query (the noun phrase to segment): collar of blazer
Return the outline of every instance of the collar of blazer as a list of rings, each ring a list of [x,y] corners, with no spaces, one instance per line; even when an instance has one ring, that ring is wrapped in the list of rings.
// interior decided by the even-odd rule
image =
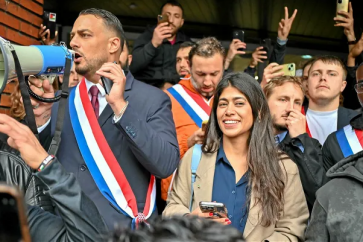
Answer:
[[[210,154],[202,154],[201,160],[196,173],[196,180],[194,184],[194,196],[195,206],[199,206],[199,201],[211,201],[212,197],[213,183],[214,177],[217,152]],[[243,235],[244,235],[245,239],[254,229],[259,223],[259,213],[261,209],[260,205],[254,205],[254,194],[251,190],[251,200],[250,207],[248,213],[248,217]]]

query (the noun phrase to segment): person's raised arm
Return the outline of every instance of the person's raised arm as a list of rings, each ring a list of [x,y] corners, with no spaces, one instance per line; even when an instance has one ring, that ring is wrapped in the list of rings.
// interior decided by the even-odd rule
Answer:
[[[247,44],[238,39],[233,39],[229,47],[229,49],[226,57],[225,60],[224,66],[224,70],[227,70],[229,67],[234,58],[237,54],[241,55],[245,54],[245,51],[240,50],[242,49],[246,49]]]
[[[293,23],[297,13],[297,9],[295,9],[291,17],[289,17],[289,13],[287,7],[284,8],[285,12],[285,16],[279,23],[278,29],[277,31],[278,35],[276,44],[275,45],[269,61],[271,62],[269,63],[275,62],[281,65],[284,61],[284,59],[286,52],[286,46],[291,29]]]
[[[172,31],[170,26],[168,26],[168,23],[162,23],[157,25],[153,31],[152,36],[149,31],[144,32],[135,42],[132,54],[132,62],[130,66],[130,70],[132,73],[136,73],[145,69],[157,54],[157,50],[162,44],[164,40],[171,37],[171,33]]]
[[[350,52],[354,46],[354,41],[355,43],[356,39],[354,31],[354,24],[353,11],[352,4],[350,1],[348,7],[348,12],[343,11],[339,11],[338,14],[341,16],[337,17],[333,17],[336,22],[334,26],[339,27],[343,27],[344,29],[344,34],[346,35],[348,43],[349,51]]]
[[[170,99],[164,92],[160,91],[160,95],[155,96],[148,112],[147,120],[141,119],[138,113],[136,104],[126,102],[124,98],[124,94],[126,79],[120,66],[113,63],[105,63],[96,73],[113,81],[113,85],[109,95],[106,98],[115,115],[113,121],[116,126],[128,141],[131,150],[139,162],[152,174],[160,178],[165,178],[171,175],[176,168],[179,162],[179,153],[178,144],[176,136],[175,126],[171,110],[171,103]],[[138,94],[141,95],[149,95],[147,94]]]
[[[0,114],[0,132],[9,136],[8,141],[9,146],[19,151],[22,158],[30,168],[38,172],[34,175],[48,188],[44,193],[50,197],[58,215],[52,214],[41,209],[42,208],[28,206],[28,220],[31,236],[33,241],[99,241],[99,235],[106,232],[106,227],[97,209],[91,200],[82,193],[80,186],[77,182],[74,175],[66,172],[56,158],[48,155],[29,128],[10,117],[4,114]]]

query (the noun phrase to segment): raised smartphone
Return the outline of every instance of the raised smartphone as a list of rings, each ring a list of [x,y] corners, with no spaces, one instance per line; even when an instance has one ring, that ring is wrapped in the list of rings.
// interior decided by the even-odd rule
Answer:
[[[56,13],[48,12],[49,11],[44,11],[43,16],[43,26],[45,26],[47,27],[45,28],[50,30],[50,39],[54,39],[55,38],[56,26]],[[47,38],[48,33],[45,37]]]
[[[165,22],[169,22],[169,20],[168,15],[164,14],[165,15],[158,15],[157,20],[158,20],[158,24],[164,23]]]
[[[106,93],[107,94],[109,94],[113,85],[113,81],[105,77],[101,76],[101,80]],[[117,64],[117,62],[115,61],[112,63]],[[123,69],[122,71],[124,72]]]
[[[223,203],[211,202],[200,202],[199,204],[200,210],[204,213],[213,213],[215,218],[228,218],[228,213],[227,209]]]
[[[232,39],[237,39],[241,41],[242,42],[244,42],[244,31],[242,30],[235,30],[237,31],[233,31],[233,34]],[[246,49],[242,48],[240,48],[236,50],[240,51],[244,51]]]
[[[296,72],[296,68],[295,63],[291,63],[287,64],[284,64],[283,67],[282,71],[283,71],[285,76],[295,76]]]
[[[25,203],[22,194],[18,189],[13,186],[8,185],[0,182],[0,241],[12,242],[16,242],[20,241],[25,242],[31,242],[30,235],[26,216],[25,207]]]
[[[338,12],[339,11],[343,11],[348,12],[348,10],[349,0],[337,0],[337,4],[336,11]],[[340,15],[337,13],[337,15],[335,16],[340,17],[345,17],[341,15]]]

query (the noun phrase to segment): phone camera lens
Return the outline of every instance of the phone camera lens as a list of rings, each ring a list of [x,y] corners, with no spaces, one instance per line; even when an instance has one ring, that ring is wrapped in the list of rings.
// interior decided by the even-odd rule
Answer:
[[[2,204],[5,205],[9,204],[8,203],[8,199],[4,198],[2,200]]]
[[[342,0],[338,0],[338,3],[341,4],[342,4]]]

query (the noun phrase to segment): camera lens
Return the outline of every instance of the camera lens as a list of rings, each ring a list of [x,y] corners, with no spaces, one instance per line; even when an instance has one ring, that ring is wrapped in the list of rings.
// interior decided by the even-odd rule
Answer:
[[[341,4],[342,4],[342,0],[338,0],[338,3]]]

